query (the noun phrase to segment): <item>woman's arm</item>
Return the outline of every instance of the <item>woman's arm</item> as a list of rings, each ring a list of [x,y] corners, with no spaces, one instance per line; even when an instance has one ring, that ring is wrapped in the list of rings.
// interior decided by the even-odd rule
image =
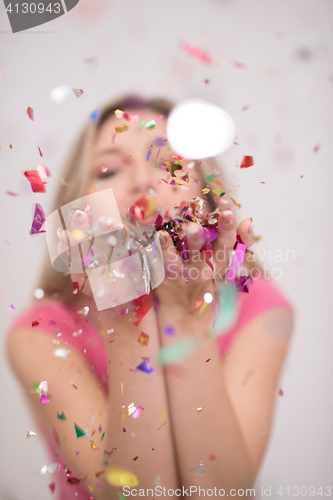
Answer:
[[[223,367],[219,354],[216,339],[212,337],[207,340],[201,331],[202,325],[198,317],[192,319],[188,317],[172,316],[172,321],[168,313],[163,310],[158,314],[162,332],[165,325],[171,321],[176,331],[175,339],[162,334],[163,348],[186,338],[196,339],[198,343],[197,349],[180,360],[181,370],[177,372],[173,366],[165,370],[170,400],[170,408],[175,434],[176,447],[180,466],[182,484],[187,488],[192,487],[225,489],[226,495],[231,488],[251,488],[254,480],[254,470],[250,455],[240,428],[235,411],[230,400],[225,382]],[[207,474],[188,473],[189,471],[198,467],[202,461]]]

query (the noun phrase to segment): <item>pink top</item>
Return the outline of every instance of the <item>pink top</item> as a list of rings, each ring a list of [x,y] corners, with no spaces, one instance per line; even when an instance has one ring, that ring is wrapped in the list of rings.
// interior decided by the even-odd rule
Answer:
[[[55,339],[60,338],[78,350],[86,359],[89,364],[94,367],[94,372],[98,378],[100,384],[107,394],[108,387],[107,362],[104,341],[88,318],[83,318],[76,313],[77,305],[67,305],[63,303],[53,301],[43,305],[37,303],[25,309],[10,326],[9,333],[18,327],[31,326],[32,321],[37,318],[41,318],[42,329],[50,333]],[[230,342],[234,337],[248,321],[260,313],[271,308],[285,306],[291,308],[291,304],[271,281],[260,278],[254,280],[249,289],[249,293],[239,293],[237,298],[238,304],[238,316],[233,326],[218,337],[218,346],[222,360]],[[75,491],[81,500],[89,500],[90,496],[80,484],[72,485],[66,481],[63,465],[66,463],[61,454],[54,446],[49,433],[43,432],[50,454],[50,462],[56,462],[61,464],[62,468],[60,474],[54,473],[50,475],[50,482],[57,481],[56,491],[60,500],[71,500],[75,498]],[[56,335],[61,333],[61,337]]]

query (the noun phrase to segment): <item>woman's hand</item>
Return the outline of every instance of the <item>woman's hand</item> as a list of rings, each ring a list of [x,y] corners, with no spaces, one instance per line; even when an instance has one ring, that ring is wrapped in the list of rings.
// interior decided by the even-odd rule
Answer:
[[[166,231],[161,232],[160,239],[165,268],[165,279],[156,290],[161,307],[170,311],[170,315],[175,315],[180,318],[190,314],[196,316],[199,312],[204,302],[214,305],[215,299],[213,277],[216,284],[223,279],[229,266],[230,254],[235,244],[237,233],[249,247],[254,241],[253,226],[253,219],[243,220],[237,231],[235,214],[230,210],[225,210],[220,214],[217,227],[218,235],[212,244],[212,252],[199,252],[205,240],[204,228],[196,223],[189,223],[185,229],[187,239],[189,260],[185,262],[178,253],[169,235]]]

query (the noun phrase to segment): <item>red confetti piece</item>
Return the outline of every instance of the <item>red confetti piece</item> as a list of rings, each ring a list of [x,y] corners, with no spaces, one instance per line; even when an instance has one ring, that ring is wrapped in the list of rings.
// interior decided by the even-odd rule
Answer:
[[[209,84],[210,82],[211,81],[207,79],[205,80],[204,81],[205,84]]]
[[[95,476],[98,477],[106,471],[107,470],[103,470],[99,472],[97,472],[96,471]]]
[[[264,184],[266,183],[263,181],[259,181],[259,183]]]
[[[11,196],[16,196],[19,194],[10,191],[6,191],[6,195],[7,194]]]
[[[205,361],[208,362],[212,359],[210,358],[209,358]]]
[[[136,461],[138,458],[138,456],[137,456],[133,458],[133,461]]]
[[[29,181],[30,181],[32,190],[34,192],[46,192],[46,188],[45,186],[46,182],[43,182],[39,175],[38,171],[25,171],[24,174]]]
[[[301,175],[300,178],[303,178],[304,176],[305,175]]]
[[[28,107],[26,112],[27,112],[28,117],[33,121],[34,121],[34,113],[32,108],[30,107]]]
[[[250,167],[254,165],[253,158],[252,156],[244,156],[241,163],[240,168],[246,168]]]
[[[284,396],[282,395],[284,394],[282,389],[279,389],[278,395],[279,394],[280,396]]]
[[[216,455],[212,454],[207,458],[212,461],[216,461],[217,459]]]
[[[142,331],[139,337],[138,342],[143,345],[148,345],[149,337],[149,335],[148,335],[143,332]]]
[[[41,318],[37,318],[37,319],[32,321],[32,327],[34,326],[38,326],[41,322]]]
[[[56,483],[54,482],[53,482],[48,485],[51,490],[52,493],[54,493],[56,487]]]
[[[135,307],[135,316],[136,320],[133,324],[137,327],[139,325],[143,318],[148,312],[151,308],[153,304],[151,295],[144,295],[132,301]]]

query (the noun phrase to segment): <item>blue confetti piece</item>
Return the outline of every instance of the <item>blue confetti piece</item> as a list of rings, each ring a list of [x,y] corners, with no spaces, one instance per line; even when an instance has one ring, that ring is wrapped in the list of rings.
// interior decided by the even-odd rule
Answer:
[[[164,326],[163,330],[166,335],[171,335],[175,333],[175,328],[171,325],[165,325],[165,328]]]
[[[148,360],[144,360],[138,367],[137,365],[137,369],[149,374],[153,372],[154,370],[149,364]]]
[[[89,117],[92,121],[96,121],[100,113],[100,109],[96,108],[98,109],[96,109],[91,113]]]
[[[149,161],[152,151],[151,147],[149,147],[149,151],[148,149],[146,160]]]

